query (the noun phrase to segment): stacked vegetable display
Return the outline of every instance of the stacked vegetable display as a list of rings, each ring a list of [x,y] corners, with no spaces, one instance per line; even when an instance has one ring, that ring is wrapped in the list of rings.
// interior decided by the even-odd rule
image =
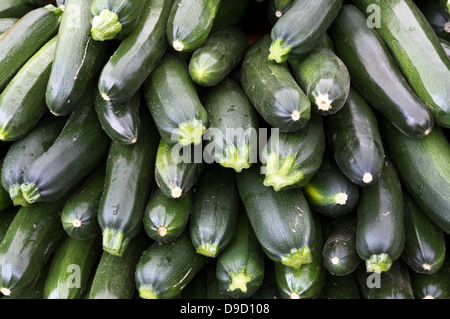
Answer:
[[[64,0],[4,0],[0,1],[0,290],[3,299],[219,299],[393,299],[450,298],[450,253],[446,250],[450,236],[450,56],[450,2],[399,0],[269,0]]]

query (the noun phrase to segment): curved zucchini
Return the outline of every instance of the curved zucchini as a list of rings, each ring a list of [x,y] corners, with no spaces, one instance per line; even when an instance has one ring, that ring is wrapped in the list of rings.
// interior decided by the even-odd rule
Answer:
[[[237,25],[241,19],[245,14],[252,0],[225,0],[221,1],[220,5],[213,22],[212,30],[213,32],[220,29]]]
[[[293,132],[302,129],[310,119],[311,111],[311,105],[309,99],[296,82],[287,65],[275,63],[267,59],[267,51],[270,45],[270,37],[266,35],[252,45],[244,58],[240,72],[241,85],[247,95],[259,113],[272,127],[277,128],[282,132]]]
[[[349,71],[353,85],[363,97],[401,131],[406,135],[416,138],[422,138],[431,132],[434,122],[433,117],[424,104],[417,96],[407,82],[391,55],[387,46],[375,30],[367,25],[367,20],[363,13],[352,5],[344,5],[331,27],[328,31],[335,45],[337,54],[345,64]]]
[[[0,37],[1,37],[3,33],[7,32],[12,26],[20,20],[16,18],[0,18]]]
[[[432,28],[434,32],[437,36],[446,40],[450,42],[450,15],[449,10],[444,7],[445,5],[441,3],[446,1],[442,0],[432,1],[425,0],[420,1],[415,1],[415,3],[419,8],[421,12],[425,17]]]
[[[267,7],[267,16],[271,24],[274,25],[292,6],[294,1],[292,0],[270,0]]]
[[[326,275],[325,282],[320,294],[319,299],[351,299],[356,300],[361,298],[356,280],[353,274],[349,274],[344,276],[339,276],[333,275],[327,272]]]
[[[450,299],[450,258],[447,256],[442,266],[436,273],[432,274],[423,274],[415,272],[410,272],[411,283],[413,292],[416,299]]]
[[[235,233],[240,201],[235,180],[234,172],[213,164],[207,166],[196,184],[196,189],[194,197],[194,204],[189,229],[192,243],[197,253],[214,258],[218,256],[225,250],[232,240]]]

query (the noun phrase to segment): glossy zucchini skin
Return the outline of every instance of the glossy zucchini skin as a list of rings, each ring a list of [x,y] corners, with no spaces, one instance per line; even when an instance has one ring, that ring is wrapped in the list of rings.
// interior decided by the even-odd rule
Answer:
[[[311,104],[308,98],[297,83],[286,64],[278,64],[267,59],[267,52],[271,42],[270,37],[266,35],[253,44],[247,52],[244,58],[240,72],[241,85],[247,95],[259,113],[272,127],[277,128],[283,133],[294,132],[303,128],[310,119],[311,111]]]
[[[351,300],[361,299],[358,286],[355,278],[353,274],[343,275],[345,276],[339,276],[333,275],[327,272],[325,277],[325,282],[320,294],[319,299],[341,299],[339,300],[348,299],[353,299]]]
[[[415,3],[419,8],[421,12],[425,17],[437,36],[446,40],[450,42],[450,14],[448,10],[445,10],[444,5],[441,4],[439,0],[437,1],[428,1],[424,0],[422,1],[415,1]]]
[[[121,41],[119,46],[103,67],[98,82],[98,89],[105,100],[118,103],[126,101],[133,97],[143,84],[158,62],[165,51],[167,46],[166,29],[166,23],[172,6],[173,0],[148,0],[145,4],[137,26],[131,34],[125,39]]]
[[[380,179],[374,184],[361,190],[360,197],[357,207],[358,218],[357,222],[356,239],[356,244],[357,252],[360,257],[365,263],[368,271],[379,273],[388,271],[394,261],[399,258],[403,250],[405,241],[404,220],[404,209],[403,198],[400,180],[393,165],[389,160],[385,160]]]
[[[446,257],[444,262],[442,266],[436,273],[432,274],[423,274],[415,272],[410,272],[411,283],[415,299],[450,299],[450,258]]]
[[[427,135],[432,130],[434,123],[433,117],[424,104],[409,85],[396,64],[381,36],[373,29],[368,27],[366,18],[360,10],[352,5],[344,5],[337,17],[328,31],[336,47],[336,52],[348,69],[352,80],[352,84],[363,97],[401,131],[408,136],[416,138],[421,138]]]
[[[274,25],[292,6],[294,1],[292,0],[270,0],[267,7],[267,16],[271,24]]]
[[[173,5],[167,24],[167,35],[168,43],[177,51],[191,52],[199,48],[206,40],[212,28],[214,20],[222,0],[176,0]]]
[[[446,53],[447,57],[449,57],[450,59],[450,42],[443,39],[439,39],[440,42]]]
[[[137,264],[135,274],[136,286],[139,292],[139,296],[144,299],[171,299],[177,296],[182,290],[202,268],[206,265],[208,258],[196,253],[194,248],[191,243],[189,233],[185,232],[180,237],[173,241],[163,245],[156,243],[152,244],[142,255]]]
[[[233,239],[236,229],[240,202],[239,195],[237,190],[234,172],[217,165],[212,164],[207,166],[196,184],[196,188],[194,198],[192,215],[189,225],[189,229],[192,243],[195,248],[197,253],[214,258],[219,256],[227,247]]]
[[[214,87],[208,90],[202,97],[202,102],[208,114],[208,127],[205,137],[210,139],[205,149],[212,158],[207,162],[214,161],[224,167],[233,169],[238,173],[247,168],[257,161],[255,157],[257,153],[256,145],[257,143],[257,130],[259,126],[257,113],[246,95],[238,83],[228,77]]]
[[[376,115],[369,105],[359,93],[351,86],[349,95],[343,108],[338,113],[325,117],[325,124],[327,141],[331,152],[340,170],[354,183],[362,187],[373,185],[380,177],[384,159],[385,152],[379,129]]]
[[[256,166],[252,167],[236,175],[236,179],[239,193],[251,224],[261,246],[269,258],[274,261],[295,269],[299,269],[302,265],[311,263],[312,253],[312,246],[315,239],[315,228],[312,215],[303,193],[300,189],[295,189],[276,192],[271,188],[264,186],[263,182],[264,177],[260,172],[260,168]]]
[[[49,111],[45,101],[45,93],[55,50],[57,37],[55,37],[48,42],[36,53],[31,57],[8,84],[0,96],[0,139],[4,141],[15,141],[24,137],[28,132],[32,130],[41,117]]]
[[[15,18],[0,18],[0,38],[1,36],[1,35],[9,30],[19,19]]]
[[[113,142],[109,150],[107,161],[105,183],[98,210],[98,221],[103,234],[103,249],[113,254],[121,256],[127,248],[129,240],[138,235],[142,227],[142,219],[151,189],[151,181],[154,175],[156,154],[159,138],[154,124],[147,110],[142,110],[141,115],[142,126],[146,128],[142,133],[139,141],[132,145],[123,145]]]

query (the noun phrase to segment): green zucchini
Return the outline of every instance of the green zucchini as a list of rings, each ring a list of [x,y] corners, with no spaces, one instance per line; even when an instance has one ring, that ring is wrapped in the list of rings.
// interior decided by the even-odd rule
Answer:
[[[128,36],[134,30],[144,7],[146,0],[121,1],[119,0],[94,0],[91,5],[92,23],[91,34],[93,39],[97,41],[105,41],[114,39],[121,40]]]
[[[359,197],[359,189],[357,185],[353,183],[344,175],[336,164],[333,158],[327,154],[323,159],[320,167],[313,177],[309,180],[307,184],[303,186],[303,192],[309,204],[310,208],[320,213],[333,217],[343,216],[353,211],[356,207]]]
[[[405,239],[404,224],[404,209],[403,198],[400,180],[392,163],[386,159],[383,167],[381,176],[376,183],[361,190],[360,199],[357,206],[357,214],[356,247],[358,255],[365,263],[368,271],[379,273],[389,271],[393,261],[398,259],[403,251]]]
[[[321,165],[325,150],[325,137],[323,121],[320,115],[313,114],[310,120],[303,129],[290,133],[280,133],[271,136],[263,150],[261,160],[263,163],[262,167],[264,170],[264,186],[271,187],[276,191],[294,188],[299,188],[304,186],[317,172]]]
[[[234,169],[238,173],[247,168],[256,162],[257,148],[257,129],[259,128],[257,112],[254,110],[253,106],[238,83],[228,77],[214,87],[208,90],[202,97],[202,101],[208,115],[209,120],[208,127],[205,134],[205,139],[209,138],[210,140],[205,148],[205,153],[212,156],[211,162],[214,161],[224,167],[230,168]]]
[[[329,28],[342,6],[344,0],[320,0],[312,1],[304,0],[294,1],[292,6],[275,24],[272,29],[271,34],[272,44],[271,42],[268,59],[281,63],[289,59],[297,59],[309,53],[315,46],[320,36]]]
[[[234,172],[213,164],[207,166],[196,184],[196,188],[194,198],[192,216],[190,220],[189,229],[192,243],[197,253],[214,258],[218,256],[225,250],[232,240],[236,231],[240,200],[236,185]]]
[[[142,219],[150,192],[155,166],[155,160],[159,137],[153,122],[148,111],[143,110],[141,114],[141,123],[146,129],[142,131],[139,141],[132,145],[123,145],[113,142],[108,153],[105,183],[98,210],[98,219],[103,235],[103,249],[120,257],[126,249],[130,239],[138,235],[142,227]]]
[[[416,138],[420,138],[429,134],[433,127],[434,121],[433,117],[424,104],[417,96],[409,85],[397,66],[386,45],[375,29],[371,28],[367,25],[367,17],[353,5],[344,5],[328,32],[333,40],[337,54],[345,64],[349,71],[352,80],[352,84],[365,99],[401,131],[406,135]]]
[[[353,212],[344,216],[327,218],[325,220],[324,244],[322,254],[324,267],[333,275],[340,276],[344,276],[352,273],[358,266],[361,262],[361,258],[358,256],[356,246],[356,241],[357,219],[356,212]]]
[[[449,57],[450,59],[450,42],[443,39],[439,39],[440,42],[446,53],[447,57]]]
[[[4,0],[0,2],[0,18],[17,18],[17,19],[21,18],[29,12],[36,8],[27,0]]]
[[[180,237],[166,244],[154,243],[143,253],[137,264],[135,274],[136,286],[139,292],[139,296],[144,299],[171,299],[177,296],[182,290],[205,265],[208,259],[206,257],[196,253],[189,236],[188,232],[185,231]]]
[[[417,95],[433,115],[435,122],[441,126],[450,127],[450,62],[435,34],[433,29],[412,0],[387,0],[379,3],[375,0],[365,0],[361,1],[354,1],[357,6],[365,12],[367,7],[374,4],[379,6],[379,14],[383,17],[380,21],[380,27],[376,29],[384,40],[402,72]]]
[[[36,299],[43,300],[44,298],[43,293],[45,284],[49,270],[48,269],[50,262],[51,261],[47,261],[47,264],[43,267],[38,276],[38,278],[32,288],[31,288],[23,293],[24,294],[9,296],[4,296],[0,297],[0,299],[5,300],[13,300],[17,299],[24,300],[38,300]]]
[[[12,202],[8,192],[0,183],[0,212],[5,209],[13,205],[13,202]],[[0,159],[0,167],[2,167],[4,162],[4,159]]]
[[[218,260],[214,259],[210,261],[209,261],[205,267],[206,271],[207,281],[206,279],[207,287],[207,298],[205,299],[232,299],[234,298],[226,294],[221,290],[220,289],[218,280],[216,272],[217,266],[217,261]]]
[[[101,164],[99,167],[95,168],[93,172],[89,175],[87,179],[65,204],[61,214],[61,219],[62,225],[69,237],[81,240],[86,240],[96,236],[100,233],[100,228],[98,222],[98,209],[104,186],[105,176],[105,165]]]
[[[173,5],[167,24],[167,36],[169,44],[177,51],[191,52],[199,48],[206,40],[212,28],[214,20],[222,0],[176,0]]]
[[[45,93],[55,50],[57,37],[55,37],[48,42],[35,54],[30,58],[9,83],[0,95],[0,139],[6,141],[14,141],[23,138],[36,124],[42,116],[48,112],[48,108],[45,101]]]
[[[254,230],[260,244],[268,257],[274,261],[299,270],[301,266],[312,262],[312,247],[315,236],[315,228],[312,215],[306,200],[301,189],[294,189],[277,192],[263,184],[264,177],[260,172],[260,168],[256,166],[252,167],[236,175],[236,179],[239,193],[251,224]]]
[[[177,199],[166,196],[158,187],[154,187],[144,213],[143,220],[143,224],[145,231],[149,237],[158,242],[165,243],[175,239],[181,235],[187,226],[192,210],[193,200],[192,192],[190,192],[185,196]]]
[[[94,0],[67,0],[65,6],[58,32],[58,38],[56,46],[54,58],[45,96],[47,105],[51,112],[58,116],[63,116],[68,115],[72,112],[82,98],[91,80],[91,76],[95,74],[100,67],[106,52],[106,47],[104,42],[94,41],[91,36],[90,6]]]
[[[311,52],[307,57],[300,61],[290,60],[289,63],[292,68],[295,79],[302,88],[309,98],[312,106],[312,110],[321,115],[327,115],[336,113],[343,107],[348,97],[350,86],[350,76],[346,66],[338,56],[330,50],[319,47]]]
[[[57,34],[62,10],[51,5],[45,7],[32,10],[27,14],[7,32],[2,35],[0,39],[0,92],[4,89],[19,70],[40,48]]]
[[[249,298],[260,288],[263,282],[265,266],[264,263],[264,253],[261,248],[244,210],[241,210],[238,216],[236,230],[232,239],[229,245],[217,259],[216,275],[218,280],[219,289],[228,295],[236,299]]]
[[[15,18],[0,18],[0,37],[1,37],[3,33],[7,32],[13,26],[17,23],[19,19]]]
[[[442,266],[436,273],[432,274],[423,274],[415,272],[410,272],[411,283],[414,295],[416,299],[450,299],[450,257],[447,256]]]
[[[339,276],[333,275],[328,272],[326,274],[325,282],[320,294],[319,299],[341,299],[339,300],[347,299],[351,299],[356,300],[361,298],[356,280],[353,274],[343,275],[345,276]]]
[[[302,129],[310,119],[311,111],[311,105],[309,99],[296,82],[287,65],[285,64],[278,64],[268,60],[266,54],[270,44],[270,38],[267,34],[253,44],[247,52],[244,58],[240,72],[241,85],[247,95],[259,113],[272,127],[277,128],[282,132],[293,132]]]
[[[351,181],[359,186],[364,187],[374,184],[380,177],[385,154],[383,143],[381,137],[375,112],[358,92],[351,86],[347,100],[343,108],[336,114],[330,115],[325,118],[326,135],[329,148],[339,168]]]
[[[448,8],[445,8],[442,2],[446,2],[442,0],[431,1],[427,0],[421,1],[415,1],[415,3],[419,8],[421,12],[425,17],[436,35],[450,42],[450,14]]]
[[[134,96],[145,81],[156,65],[165,51],[167,46],[166,29],[166,23],[172,6],[173,0],[148,0],[144,7],[137,26],[134,30],[128,37],[121,41],[118,47],[105,64],[101,71],[98,83],[98,89],[105,100],[119,103],[127,101]]]
[[[207,38],[206,42],[193,53],[189,63],[189,72],[192,79],[196,84],[203,86],[215,86],[227,76],[242,60],[249,46],[247,35],[237,28],[228,28],[214,32]]]
[[[201,176],[204,166],[202,162],[196,162],[193,158],[190,147],[184,147],[180,149],[177,144],[173,145],[167,143],[161,139],[157,151],[155,169],[155,179],[158,186],[165,195],[172,198],[179,198],[187,195],[194,186],[199,177]],[[180,151],[182,151],[182,156]]]
[[[100,93],[96,93],[95,105],[95,109],[103,129],[114,142],[127,145],[136,143],[138,139],[140,128],[139,112],[141,99],[139,90],[133,97],[126,101],[121,103],[117,103],[104,100]]]
[[[27,204],[23,197],[19,186],[24,182],[24,174],[33,162],[45,152],[55,141],[61,132],[66,121],[61,118],[56,118],[49,114],[42,118],[31,132],[21,139],[12,143],[6,155],[2,168],[2,176],[1,178],[3,187],[8,191],[15,205],[21,205],[23,206]]]
[[[415,201],[430,218],[446,233],[450,235],[450,214],[448,210],[450,206],[450,167],[450,145],[441,128],[437,125],[432,133],[425,138],[419,140],[411,139],[396,131],[389,123],[383,122],[381,124],[383,135],[383,140],[404,186]]]
[[[213,22],[212,31],[215,31],[220,29],[237,25],[246,13],[249,6],[252,0],[222,0]]]
[[[101,251],[101,247],[99,237],[95,237],[87,240],[81,240],[65,236],[58,245],[54,253],[49,267],[49,271],[44,288],[44,299],[81,299],[85,291],[89,277],[96,265],[97,259]]]
[[[207,267],[203,267],[195,276],[183,290],[182,290],[180,298],[183,299],[207,299]]]
[[[276,279],[275,268],[275,263],[266,257],[264,261],[265,266],[263,283],[257,291],[252,295],[251,299],[283,299],[279,291]]]
[[[267,7],[267,16],[271,24],[273,25],[291,8],[294,2],[294,0],[270,0]]]
[[[316,48],[327,49],[333,51],[331,52],[335,52],[335,48],[332,40],[328,33],[324,33],[318,40],[316,47]]]
[[[6,209],[2,209],[0,216],[0,243],[1,243],[8,229],[11,224],[17,213],[18,209],[17,207],[11,207],[11,206]]]

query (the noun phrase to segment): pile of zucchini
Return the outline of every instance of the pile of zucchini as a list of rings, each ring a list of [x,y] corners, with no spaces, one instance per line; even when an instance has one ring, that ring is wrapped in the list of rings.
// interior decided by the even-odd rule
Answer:
[[[450,299],[450,182],[450,0],[268,0],[0,0],[0,293],[2,299],[313,299]]]

